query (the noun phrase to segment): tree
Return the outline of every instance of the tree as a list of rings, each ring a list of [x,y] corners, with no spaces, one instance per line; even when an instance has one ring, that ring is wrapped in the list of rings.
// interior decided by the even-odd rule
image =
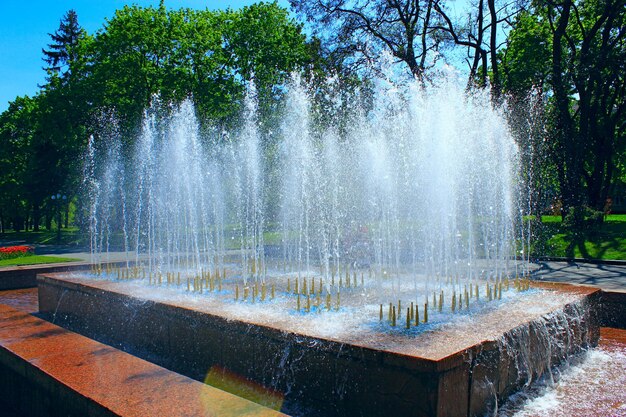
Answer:
[[[275,3],[260,3],[244,8],[234,16],[227,27],[224,36],[226,53],[234,58],[233,69],[236,74],[246,80],[254,80],[257,87],[258,97],[262,105],[271,103],[276,94],[280,94],[280,86],[284,84],[292,71],[307,69],[307,64],[313,63],[313,58],[301,25],[290,18],[287,10],[280,7]]]
[[[26,188],[26,180],[30,154],[30,147],[37,128],[36,124],[37,120],[36,114],[38,109],[37,99],[25,97],[18,97],[9,104],[9,108],[0,115],[0,232],[3,232],[11,223],[14,229],[21,230],[27,217]]]
[[[43,60],[49,65],[45,69],[50,73],[62,75],[68,71],[71,63],[77,59],[76,47],[81,37],[85,35],[84,30],[79,26],[77,13],[73,10],[69,10],[61,19],[59,28],[53,33],[48,33],[53,42],[48,45],[49,50],[41,49],[44,56]]]
[[[376,1],[364,0],[347,1],[343,0],[289,0],[294,10],[316,24],[314,33],[326,42],[331,57],[349,67],[354,72],[369,62],[379,59],[381,52],[387,50],[397,59],[405,64],[413,75],[420,80],[424,80],[427,69],[432,68],[439,57],[445,40],[438,31],[432,28],[441,24],[437,13],[434,12],[434,0],[380,0]]]
[[[0,118],[0,227],[4,228],[9,222],[17,225],[32,220],[33,227],[38,229],[40,220],[45,216],[50,226],[52,211],[59,208],[51,196],[66,195],[71,202],[80,180],[81,157],[88,134],[97,132],[101,125],[100,116],[113,114],[130,145],[145,111],[157,97],[166,104],[175,104],[189,97],[194,100],[198,114],[210,124],[235,122],[247,83],[253,78],[262,96],[261,108],[270,109],[279,100],[288,75],[293,70],[305,71],[319,62],[317,43],[308,43],[300,25],[290,18],[288,12],[276,4],[258,4],[239,10],[214,11],[166,10],[162,1],[158,8],[125,7],[116,13],[99,32],[92,37],[79,27],[77,14],[71,10],[64,15],[58,29],[51,35],[51,44],[43,51],[48,73],[47,82],[35,99],[18,98]],[[20,162],[12,166],[13,158]]]
[[[527,11],[523,11],[516,18],[513,24],[514,29],[510,32],[506,42],[506,46],[500,53],[499,60],[501,64],[503,76],[503,88],[509,93],[524,100],[528,93],[533,90],[544,92],[549,88],[551,52],[552,47],[549,26],[542,22],[539,17]]]
[[[224,34],[234,18],[234,12],[229,10],[220,12],[202,11],[179,11],[186,23],[181,26],[183,31],[180,48],[173,50],[173,62],[177,71],[170,71],[166,83],[170,85],[177,83],[181,86],[179,91],[183,92],[184,96],[192,96],[199,114],[212,119],[221,119],[229,117],[233,112],[236,102],[243,90],[238,81],[232,77],[232,64],[235,58],[224,49]]]
[[[478,0],[470,6],[466,19],[466,23],[460,24],[450,17],[445,4],[438,0],[434,0],[434,7],[444,24],[434,27],[434,29],[443,31],[453,40],[455,44],[466,48],[467,52],[466,59],[469,70],[469,86],[476,86],[483,87],[490,85],[493,96],[496,102],[500,100],[501,87],[501,72],[499,66],[498,50],[500,50],[503,25],[510,25],[514,17],[523,9],[518,1],[507,0],[500,2],[493,0]]]
[[[557,170],[564,215],[572,212],[574,224],[580,224],[583,211],[577,208],[588,206],[596,210],[602,210],[616,176],[619,158],[624,154],[626,71],[626,0],[581,1],[569,0],[556,1],[542,0],[534,3],[530,13],[520,16],[510,36],[506,51],[502,54],[506,77],[505,85],[513,92],[518,92],[532,84],[544,84],[548,106],[547,113],[551,124],[546,139],[554,142],[554,160]]]
[[[405,63],[416,78],[423,80],[428,71],[454,46],[465,48],[469,72],[468,83],[469,87],[491,87],[495,101],[499,102],[501,87],[501,73],[497,54],[500,49],[503,35],[515,16],[522,8],[519,0],[479,0],[466,6],[463,13],[452,13],[444,0],[369,0],[357,1],[335,0],[289,0],[294,9],[316,25],[316,29],[330,50],[330,55],[342,61],[351,61],[354,69],[365,62],[378,59],[381,51],[386,50],[401,62]]]
[[[80,158],[86,135],[85,128],[89,114],[89,102],[85,100],[85,93],[80,82],[79,74],[75,74],[73,69],[82,58],[79,45],[87,35],[78,22],[78,16],[74,10],[69,10],[62,18],[58,29],[50,35],[52,42],[47,50],[43,50],[43,59],[48,65],[47,69],[48,75],[47,81],[38,97],[39,109],[37,114],[39,127],[31,143],[28,195],[32,210],[33,227],[38,228],[42,209],[46,212],[46,225],[50,227],[53,212],[62,209],[69,213],[69,205],[80,176]],[[61,193],[67,197],[65,207],[59,207],[58,201],[52,201],[52,196]]]
[[[94,37],[87,37],[81,41],[79,47],[82,57],[74,66],[80,75],[82,89],[89,92],[87,99],[96,108],[115,108],[119,117],[130,126],[136,125],[141,118],[143,110],[147,108],[154,94],[160,91],[166,96],[172,93],[163,82],[167,59],[175,47],[175,43],[181,27],[169,25],[167,13],[163,5],[159,9],[126,6],[118,11]]]
[[[87,37],[78,45],[84,58],[75,65],[85,83],[83,90],[93,92],[89,101],[97,107],[113,107],[127,127],[136,127],[144,112],[157,94],[165,103],[175,103],[192,96],[201,117],[223,121],[236,115],[248,81],[253,77],[263,98],[270,101],[275,99],[276,87],[284,82],[290,71],[302,69],[313,60],[302,27],[289,18],[288,12],[274,3],[266,4],[262,3],[236,11],[197,11],[186,9],[168,11],[162,4],[159,8],[125,7],[117,12],[94,37]]]
[[[72,129],[72,108],[66,96],[56,94],[63,90],[53,89],[32,98],[19,96],[0,117],[0,221],[4,229],[10,222],[17,231],[30,224],[35,231],[39,230],[43,210],[47,212],[47,219],[52,220],[51,196],[60,193],[71,198],[65,200],[68,204],[75,191],[78,180],[82,148],[81,142],[80,126]]]
[[[58,78],[54,78],[39,99],[38,124],[40,128],[37,132],[33,145],[31,160],[32,168],[28,171],[33,174],[31,192],[31,201],[33,205],[33,221],[38,222],[39,218],[38,213],[39,203],[45,205],[48,227],[53,213],[61,209],[67,213],[81,181],[82,169],[82,157],[88,135],[88,129],[90,114],[90,109],[87,103],[82,100],[83,93],[77,82],[63,83]],[[60,194],[66,196],[66,204],[59,208],[59,201],[52,201],[52,195]]]

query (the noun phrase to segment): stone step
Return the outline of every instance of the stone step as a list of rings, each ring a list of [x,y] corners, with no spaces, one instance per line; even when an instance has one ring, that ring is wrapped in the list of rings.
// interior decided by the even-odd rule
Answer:
[[[0,408],[10,407],[15,415],[38,416],[206,416],[277,417],[283,414],[181,375],[53,324],[22,311],[0,304]]]

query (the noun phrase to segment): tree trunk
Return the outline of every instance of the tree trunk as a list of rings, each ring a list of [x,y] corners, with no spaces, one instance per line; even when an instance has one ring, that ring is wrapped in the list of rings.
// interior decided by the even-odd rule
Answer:
[[[562,61],[563,40],[569,20],[572,6],[572,0],[567,0],[563,2],[561,13],[556,23],[553,35],[552,58],[552,81],[554,93],[556,112],[556,133],[560,150],[562,154],[562,165],[560,169],[560,174],[563,210],[563,216],[567,215],[572,208],[582,205],[581,192],[581,166],[582,162],[579,156],[578,135],[574,128],[573,121],[570,114],[569,97],[567,85],[563,78],[564,68]]]
[[[18,215],[13,218],[13,230],[16,232],[18,232],[22,230],[23,226],[23,218],[20,216]]]
[[[490,17],[490,56],[492,75],[492,81],[491,83],[494,102],[499,103],[501,96],[501,85],[497,52],[497,28],[498,20],[495,0],[488,0],[488,6]]]
[[[39,231],[39,223],[41,216],[40,210],[40,206],[39,204],[35,204],[34,203],[32,213],[33,211],[33,225],[34,231]]]

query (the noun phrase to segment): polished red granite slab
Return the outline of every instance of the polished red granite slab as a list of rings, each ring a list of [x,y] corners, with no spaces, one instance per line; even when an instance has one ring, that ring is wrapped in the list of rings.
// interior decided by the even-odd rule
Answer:
[[[38,298],[38,289],[36,288],[29,288],[10,290],[0,291],[0,303],[21,311],[28,313],[35,313],[39,311]]]
[[[141,416],[278,416],[283,414],[188,378],[121,351],[60,327],[22,311],[0,304],[0,370],[0,397],[3,404],[12,404],[17,411],[29,415],[46,416],[50,415]]]

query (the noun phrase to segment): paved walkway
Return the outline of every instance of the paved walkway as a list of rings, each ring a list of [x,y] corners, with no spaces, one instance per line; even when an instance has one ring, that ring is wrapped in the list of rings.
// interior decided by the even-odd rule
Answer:
[[[533,264],[534,270],[533,274],[536,279],[543,281],[550,281],[597,286],[607,290],[621,290],[626,291],[626,263],[622,265],[594,264],[588,263],[540,261]]]

